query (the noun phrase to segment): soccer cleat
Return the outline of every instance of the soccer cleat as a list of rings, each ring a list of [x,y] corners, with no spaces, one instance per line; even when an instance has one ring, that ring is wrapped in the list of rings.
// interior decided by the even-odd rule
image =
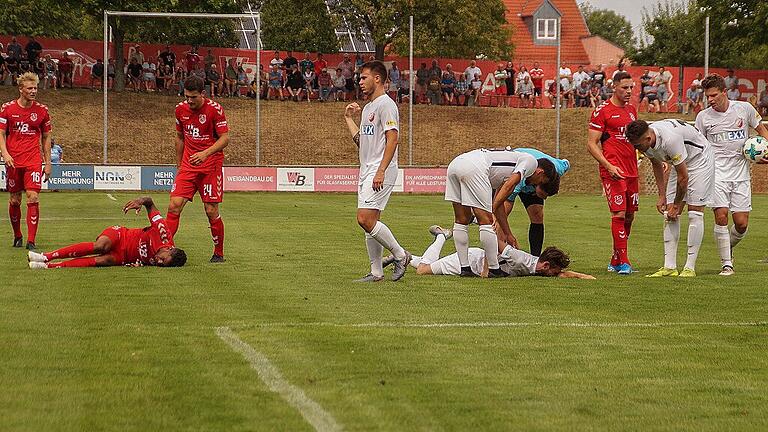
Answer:
[[[471,269],[471,267],[467,266],[468,267],[463,267],[461,268],[460,277],[477,277],[477,276]]]
[[[359,283],[368,282],[379,282],[383,280],[383,276],[374,276],[374,275],[370,273],[365,276],[359,279],[354,280],[353,282]]]
[[[26,247],[26,249],[32,251],[37,249],[35,243],[33,242],[27,242]]]
[[[30,261],[28,264],[29,268],[32,269],[47,269],[48,267],[47,263],[41,262],[36,262]]]
[[[677,269],[671,268],[662,267],[654,273],[646,275],[645,277],[649,277],[654,278],[658,277],[677,276],[679,275]]]
[[[622,263],[615,267],[616,271],[617,274],[622,275],[630,275],[634,271],[629,263]]]
[[[735,272],[732,266],[726,265],[724,267],[723,265],[721,272],[718,274],[721,276],[730,276],[734,274],[735,274]]]
[[[388,255],[382,259],[382,266],[383,268],[387,267],[395,262],[395,257],[392,255]]]
[[[411,252],[405,251],[406,255],[404,259],[400,260],[395,259],[394,264],[394,268],[392,276],[392,281],[398,281],[404,276],[408,266],[412,258]]]
[[[685,267],[681,273],[677,276],[682,277],[694,277],[697,275],[696,274],[695,270]]]
[[[43,254],[32,251],[28,251],[28,261],[31,262],[39,262],[44,263],[48,261],[46,257]]]
[[[213,254],[210,260],[211,263],[221,263],[225,262],[225,260],[223,256],[215,254]]]
[[[23,239],[22,237],[17,237],[19,238],[14,238],[13,243],[13,247],[17,248],[21,248],[22,247]]]
[[[438,225],[434,225],[430,226],[429,231],[435,237],[441,234],[445,236],[446,240],[452,238],[452,230],[443,228]]]
[[[615,272],[617,271],[616,266],[609,264],[607,267],[607,271],[610,272]]]
[[[503,271],[503,270],[499,268],[497,269],[489,269],[488,274],[488,278],[498,278],[505,277],[509,276],[509,274]]]

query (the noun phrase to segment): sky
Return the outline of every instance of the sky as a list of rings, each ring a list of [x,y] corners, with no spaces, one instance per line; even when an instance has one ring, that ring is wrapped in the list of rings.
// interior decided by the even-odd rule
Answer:
[[[666,0],[577,0],[578,4],[589,2],[595,9],[607,9],[612,10],[626,17],[633,25],[636,34],[638,34],[642,23],[642,17],[644,8],[650,11],[658,3],[666,2]]]

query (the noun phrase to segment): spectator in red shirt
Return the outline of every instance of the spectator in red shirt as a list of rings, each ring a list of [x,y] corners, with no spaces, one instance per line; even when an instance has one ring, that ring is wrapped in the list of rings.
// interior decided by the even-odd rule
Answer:
[[[68,81],[70,88],[74,87],[73,86],[73,63],[71,59],[65,50],[58,62],[58,67],[60,76],[59,79],[60,87],[63,88]]]
[[[197,65],[201,63],[201,59],[198,53],[198,45],[193,45],[190,51],[186,52],[185,59],[186,67],[187,71],[193,71],[197,69]]]
[[[534,66],[529,72],[533,86],[533,108],[536,108],[536,104],[538,101],[539,107],[543,107],[542,94],[543,96],[543,85],[544,71],[540,67],[538,62],[534,62]]]
[[[612,218],[611,227],[613,238],[613,253],[608,271],[614,271],[622,275],[630,275],[633,271],[628,256],[627,249],[634,213],[638,210],[639,198],[638,171],[635,147],[627,140],[624,134],[627,125],[637,119],[636,108],[629,104],[634,83],[628,72],[618,72],[614,78],[614,92],[610,99],[594,110],[589,121],[589,127],[587,149],[599,163],[600,175]]]

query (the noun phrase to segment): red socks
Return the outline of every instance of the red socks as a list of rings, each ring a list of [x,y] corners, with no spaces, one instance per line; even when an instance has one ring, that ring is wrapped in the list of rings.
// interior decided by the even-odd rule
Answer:
[[[66,261],[55,263],[47,263],[48,268],[64,268],[87,267],[96,267],[96,259],[93,257],[85,257],[83,258],[78,258]]]
[[[22,234],[20,226],[21,213],[21,209],[20,205],[9,204],[9,214],[14,234],[14,238],[18,238],[22,237]]]
[[[49,253],[42,254],[49,260],[68,258],[80,257],[94,254],[94,242],[84,242],[67,246]]]
[[[224,240],[224,225],[222,221],[220,216],[211,222],[210,227],[212,238],[214,245],[214,255],[224,256],[223,250]]]
[[[27,217],[26,217],[28,232],[28,237],[27,241],[31,243],[35,243],[36,233],[38,228],[39,220],[39,203],[27,203]]]
[[[629,233],[626,227],[626,222],[624,217],[614,217],[612,219],[611,228],[613,239],[614,253],[611,262],[612,265],[616,265],[629,262],[627,254],[627,241]]]
[[[177,233],[179,223],[180,215],[174,213],[168,212],[165,219],[166,225],[170,231],[172,238]]]

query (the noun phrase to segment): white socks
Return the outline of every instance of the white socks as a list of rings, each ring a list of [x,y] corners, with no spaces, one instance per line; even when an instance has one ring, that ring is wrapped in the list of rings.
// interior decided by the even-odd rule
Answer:
[[[370,232],[370,236],[377,240],[380,244],[393,253],[396,259],[401,260],[405,258],[405,251],[399,244],[390,230],[386,225],[379,221],[378,220],[374,227]]]
[[[676,269],[676,258],[677,248],[679,243],[680,227],[679,219],[674,220],[669,220],[665,221],[663,230],[664,250],[664,268]]]
[[[729,232],[730,242],[730,247],[733,248],[745,237],[748,230],[747,231],[746,229],[744,233],[739,233],[736,229],[735,225],[731,225]]]
[[[498,254],[498,239],[492,225],[480,225],[479,230],[481,244],[484,250],[489,269],[499,269]]]
[[[704,216],[702,212],[696,211],[688,211],[689,224],[687,240],[687,246],[688,252],[685,267],[694,270],[704,234]]]
[[[729,230],[727,226],[715,225],[714,230],[714,236],[721,260],[721,266],[733,266],[731,255],[731,243]]]
[[[468,267],[469,263],[468,252],[469,244],[468,225],[466,225],[455,223],[453,227],[453,235],[455,247],[458,255],[461,267]]]
[[[442,234],[438,234],[435,238],[434,242],[425,250],[423,256],[419,257],[413,256],[411,260],[411,265],[416,268],[417,268],[419,264],[431,264],[440,259],[441,251],[446,241],[446,237]],[[413,262],[418,261],[417,264]]]
[[[370,261],[371,267],[371,275],[379,277],[383,277],[384,274],[382,264],[382,260],[383,246],[374,238],[370,234],[366,233],[365,236],[366,245]]]

